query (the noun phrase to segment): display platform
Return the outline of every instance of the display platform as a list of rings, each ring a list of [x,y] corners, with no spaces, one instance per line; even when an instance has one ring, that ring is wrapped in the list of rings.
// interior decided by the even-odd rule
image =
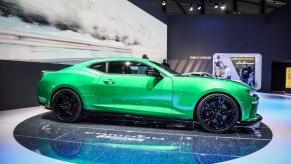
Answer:
[[[80,163],[88,162],[93,163],[161,163],[209,163],[220,162],[234,159],[248,155],[261,149],[271,141],[272,137],[272,132],[265,124],[261,123],[261,128],[257,130],[252,127],[235,127],[232,131],[227,134],[212,134],[206,132],[197,125],[194,131],[189,127],[182,124],[171,124],[147,122],[139,120],[130,120],[122,118],[98,117],[89,116],[83,119],[78,123],[60,123],[54,116],[52,112],[48,112],[30,118],[20,123],[14,130],[14,136],[18,143],[36,153],[49,157],[69,162]]]

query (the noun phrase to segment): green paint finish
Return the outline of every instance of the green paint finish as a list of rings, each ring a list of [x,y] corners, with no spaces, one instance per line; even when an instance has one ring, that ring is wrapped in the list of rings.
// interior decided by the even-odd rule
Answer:
[[[252,105],[253,97],[259,98],[255,95],[251,96],[247,90],[256,90],[239,82],[228,80],[224,80],[212,78],[196,77],[186,77],[172,73],[148,60],[136,58],[110,58],[106,59],[99,59],[81,63],[56,72],[46,72],[38,84],[38,97],[41,104],[50,105],[50,100],[54,92],[61,88],[69,88],[73,90],[80,96],[85,110],[96,110],[119,113],[172,119],[188,119],[192,120],[195,112],[195,108],[201,98],[208,94],[215,93],[224,93],[233,97],[237,102],[241,109],[241,121],[252,121],[256,119],[256,115],[257,105]],[[141,62],[159,71],[164,76],[160,80],[155,77],[136,74],[116,74],[104,73],[93,70],[88,66],[100,62],[109,62],[111,61],[122,61]],[[104,83],[109,82],[109,84]]]

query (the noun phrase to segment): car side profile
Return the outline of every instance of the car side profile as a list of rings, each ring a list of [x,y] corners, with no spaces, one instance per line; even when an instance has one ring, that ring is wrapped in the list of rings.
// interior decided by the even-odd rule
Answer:
[[[155,62],[146,59],[132,58],[109,58],[105,59],[97,59],[74,65],[59,71],[53,72],[43,72],[42,77],[37,86],[38,101],[52,110],[57,118],[63,122],[74,122],[79,120],[86,111],[123,115],[140,116],[158,119],[192,121],[201,125],[205,130],[215,133],[222,133],[226,132],[236,124],[245,125],[251,124],[259,122],[262,118],[257,112],[259,97],[254,93],[255,89],[244,84],[229,80],[224,80],[200,76],[184,76],[167,67]]]

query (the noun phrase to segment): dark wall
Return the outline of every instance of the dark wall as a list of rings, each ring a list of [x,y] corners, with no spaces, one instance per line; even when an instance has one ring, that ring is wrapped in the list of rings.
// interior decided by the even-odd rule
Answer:
[[[37,96],[37,83],[41,77],[41,70],[59,70],[69,66],[67,65],[52,64],[42,63],[22,62],[18,61],[10,61],[0,60],[0,73],[1,77],[0,84],[0,110],[14,109],[19,108],[29,107],[38,105]]]
[[[263,62],[262,67],[262,91],[271,91],[271,70],[273,60],[282,61],[291,59],[291,24],[290,13],[291,11],[290,6],[284,8],[279,12],[273,13],[267,16],[265,15],[217,15],[173,16],[169,16],[168,25],[168,59],[171,60],[189,60],[189,56],[211,56],[216,53],[261,53]],[[281,17],[280,15],[285,15]]]
[[[291,61],[289,62],[279,62],[276,61],[272,62],[272,69],[271,86],[271,90],[274,91],[285,91],[286,87],[286,69],[287,67],[291,67]]]
[[[132,3],[146,12],[150,14],[159,20],[166,24],[168,23],[168,17],[166,13],[164,12],[163,11],[160,6],[156,5],[152,0],[128,0]]]

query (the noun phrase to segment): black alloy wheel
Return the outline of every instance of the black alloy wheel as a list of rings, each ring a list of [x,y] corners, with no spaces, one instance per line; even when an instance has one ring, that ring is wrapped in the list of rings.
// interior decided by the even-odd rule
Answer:
[[[82,103],[79,96],[73,91],[69,89],[60,89],[53,95],[51,103],[51,108],[55,115],[60,121],[65,122],[74,122],[78,120],[82,115],[82,109],[83,111]]]
[[[239,118],[239,109],[236,103],[232,98],[227,95],[223,94],[217,94],[219,93],[215,94],[211,94],[203,98],[198,105],[197,110],[197,120],[199,123],[206,131],[214,133],[224,133],[231,129],[237,122]]]

